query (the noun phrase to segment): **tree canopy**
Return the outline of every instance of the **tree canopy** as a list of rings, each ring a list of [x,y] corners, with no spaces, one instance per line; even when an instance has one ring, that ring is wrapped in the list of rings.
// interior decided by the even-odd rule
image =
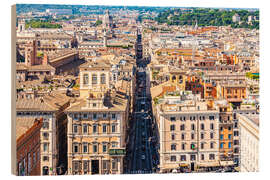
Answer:
[[[249,22],[248,24],[248,16],[256,17],[256,19],[259,19],[259,11],[237,10],[224,10],[205,8],[200,8],[196,9],[196,8],[189,11],[183,11],[180,9],[173,10],[169,10],[159,13],[155,20],[160,23],[166,23],[169,25],[195,25],[197,21],[198,26],[226,26],[231,25],[231,27],[236,28],[246,28],[255,29],[253,28],[259,29],[259,21],[254,19],[254,17],[250,24]],[[235,22],[232,21],[232,17],[237,13],[240,17],[241,19],[241,23]]]

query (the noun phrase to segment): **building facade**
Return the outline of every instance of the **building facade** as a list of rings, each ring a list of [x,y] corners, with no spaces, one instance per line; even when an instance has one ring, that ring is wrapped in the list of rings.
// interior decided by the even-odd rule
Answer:
[[[17,139],[16,143],[17,163],[17,175],[19,176],[36,175],[40,175],[40,131],[42,127],[42,118],[29,118],[20,117],[16,118],[16,133]]]
[[[253,115],[241,114],[237,113],[237,117],[239,121],[240,141],[240,171],[243,172],[258,172],[259,170],[259,115],[257,114]]]
[[[119,174],[123,173],[123,160],[125,153],[126,142],[127,136],[126,131],[130,108],[130,97],[131,91],[125,91],[124,89],[130,89],[132,85],[119,87],[115,85],[110,86],[110,79],[109,75],[111,67],[100,62],[97,63],[86,63],[80,67],[80,98],[75,101],[66,111],[68,118],[68,174]]]
[[[155,116],[157,120],[158,124],[160,143],[160,168],[161,172],[170,172],[175,169],[177,170],[183,167],[193,171],[200,168],[214,167],[219,166],[219,115],[218,110],[208,108],[205,102],[186,101],[182,103],[176,104],[169,103],[156,106]]]

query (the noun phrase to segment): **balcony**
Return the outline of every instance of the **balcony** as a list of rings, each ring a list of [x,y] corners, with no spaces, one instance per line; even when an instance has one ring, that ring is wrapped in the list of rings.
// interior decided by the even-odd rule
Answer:
[[[109,149],[109,155],[112,156],[124,156],[126,154],[126,150],[123,148],[116,148],[112,149]]]

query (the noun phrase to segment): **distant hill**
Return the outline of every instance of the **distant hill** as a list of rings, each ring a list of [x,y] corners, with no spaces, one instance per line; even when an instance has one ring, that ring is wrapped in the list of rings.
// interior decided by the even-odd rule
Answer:
[[[184,10],[179,9],[169,10],[159,13],[155,20],[160,23],[166,23],[169,25],[195,25],[197,20],[198,26],[226,26],[230,25],[234,28],[246,28],[255,29],[253,28],[259,29],[259,10],[253,10],[253,11],[241,9],[232,9],[228,10],[222,9],[200,8],[193,8]],[[242,21],[240,25],[237,21],[235,24],[232,20],[233,15],[237,13],[240,17]],[[256,17],[256,20],[254,20],[250,23],[248,25],[248,16]]]

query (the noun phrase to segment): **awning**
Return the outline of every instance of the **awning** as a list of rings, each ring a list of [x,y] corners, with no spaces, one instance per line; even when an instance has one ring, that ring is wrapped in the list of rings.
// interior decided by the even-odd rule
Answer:
[[[186,164],[179,164],[179,167],[188,167],[190,165]]]

